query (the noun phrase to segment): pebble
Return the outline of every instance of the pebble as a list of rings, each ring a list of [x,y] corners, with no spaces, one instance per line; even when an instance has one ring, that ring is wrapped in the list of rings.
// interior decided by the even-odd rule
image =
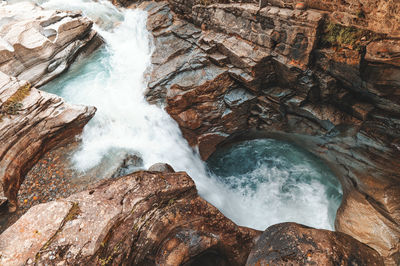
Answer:
[[[16,213],[1,215],[0,218],[0,233],[15,222],[20,217],[33,206],[42,203],[61,198],[66,198],[72,194],[86,189],[90,183],[84,178],[80,178],[79,174],[75,172],[70,164],[70,155],[75,151],[79,144],[80,143],[73,143],[63,147],[61,147],[47,153],[39,160],[27,174],[23,183],[20,188],[18,196],[19,204],[19,208]]]

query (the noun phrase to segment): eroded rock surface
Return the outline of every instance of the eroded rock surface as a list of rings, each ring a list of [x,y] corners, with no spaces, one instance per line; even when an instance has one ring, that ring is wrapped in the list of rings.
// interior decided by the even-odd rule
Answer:
[[[338,10],[350,16],[349,9],[336,2],[328,8],[297,10],[287,1],[268,1],[270,5],[260,9],[257,4],[241,3],[203,5],[193,1],[172,1],[168,3],[143,2],[139,7],[149,12],[148,29],[153,33],[155,48],[152,60],[153,64],[147,96],[150,102],[164,104],[167,111],[177,122],[190,145],[197,146],[203,159],[208,158],[218,146],[238,136],[242,138],[265,137],[281,138],[297,143],[326,161],[341,181],[344,193],[343,202],[336,219],[337,230],[344,232],[376,249],[383,256],[387,265],[397,265],[400,261],[400,191],[399,187],[400,181],[400,73],[396,31],[395,16],[390,17],[393,24],[385,28],[374,26],[374,19],[369,19],[370,14],[378,13],[387,8],[380,5],[370,8],[366,15],[367,24],[354,20],[339,20],[330,10],[339,4]],[[170,8],[180,14],[173,13]]]
[[[33,85],[39,86],[52,79],[67,69],[79,52],[89,49],[93,49],[101,43],[100,38],[92,28],[93,22],[80,13],[49,10],[45,10],[38,6],[29,2],[22,2],[14,4],[0,6],[0,71],[17,78],[28,81]]]
[[[17,195],[19,188],[23,181],[25,175],[29,170],[40,158],[45,152],[59,144],[65,143],[73,139],[76,134],[80,133],[85,124],[92,118],[96,109],[93,107],[77,106],[65,103],[60,97],[41,91],[31,87],[28,82],[19,80],[0,72],[0,114],[1,118],[0,125],[0,175],[2,187],[4,194],[9,200],[10,206],[10,210],[14,211],[17,205]]]
[[[13,225],[0,235],[0,265],[45,264],[56,265],[60,263],[75,265],[115,265],[119,264],[130,265],[182,265],[188,262],[208,262],[208,265],[243,265],[253,245],[253,239],[261,232],[237,226],[225,217],[214,207],[198,196],[194,183],[186,173],[138,172],[128,176],[103,181],[93,189],[75,194],[68,198],[34,206]]]
[[[15,211],[17,204],[17,193],[26,173],[40,158],[43,154],[57,145],[65,143],[73,139],[75,135],[80,133],[85,124],[92,118],[95,112],[95,107],[74,106],[66,103],[60,98],[32,87],[42,85],[65,71],[79,53],[84,52],[89,53],[101,44],[101,40],[92,27],[93,23],[87,18],[83,17],[81,13],[47,10],[28,2],[0,6],[0,181],[4,195],[8,198],[10,211]]]
[[[320,230],[293,223],[282,223],[271,226],[262,234],[253,248],[245,265],[251,266],[260,265],[361,265],[384,265],[382,257],[375,250],[347,235],[339,232],[334,232],[326,230]]]
[[[395,0],[382,1],[378,0],[367,0],[363,1],[353,0],[342,0],[344,1],[328,0],[317,1],[309,0],[304,0],[302,1],[308,8],[317,9],[323,11],[328,11],[331,18],[346,25],[354,25],[361,28],[367,28],[374,31],[386,33],[398,37],[400,34],[400,19],[398,15],[400,12],[400,3]],[[292,0],[267,0],[267,2],[280,7],[295,8],[298,1]]]

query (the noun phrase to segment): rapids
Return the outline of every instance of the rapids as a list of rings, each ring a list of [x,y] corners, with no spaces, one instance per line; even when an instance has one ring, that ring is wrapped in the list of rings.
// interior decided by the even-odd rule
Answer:
[[[312,162],[316,159],[291,145],[269,140],[262,140],[237,144],[227,151],[223,150],[213,156],[208,163],[208,167],[200,158],[197,152],[190,147],[182,136],[176,122],[161,108],[147,103],[143,95],[147,87],[146,72],[151,71],[152,39],[151,35],[146,29],[147,12],[139,10],[121,10],[111,5],[109,1],[69,0],[36,1],[45,8],[69,10],[80,10],[94,21],[96,29],[105,40],[106,45],[88,58],[78,60],[65,74],[40,89],[59,95],[70,103],[96,106],[98,110],[94,118],[87,124],[81,137],[82,145],[70,158],[76,170],[84,172],[97,167],[115,168],[127,154],[134,154],[143,158],[145,168],[157,162],[169,163],[178,171],[186,171],[195,181],[200,195],[220,210],[229,218],[241,225],[263,230],[274,223],[292,221],[319,228],[333,229],[333,223],[340,195],[338,184],[324,179],[332,180],[332,174],[319,162]],[[240,159],[245,153],[255,161],[243,163]],[[224,159],[228,157],[238,159],[225,164]],[[338,192],[332,194],[332,189]]]

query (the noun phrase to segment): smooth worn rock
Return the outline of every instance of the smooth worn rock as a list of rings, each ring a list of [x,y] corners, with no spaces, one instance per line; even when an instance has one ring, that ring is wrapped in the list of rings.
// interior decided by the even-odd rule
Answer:
[[[56,146],[68,142],[81,132],[83,127],[94,115],[95,107],[76,106],[65,103],[60,97],[35,89],[34,85],[40,86],[57,76],[67,69],[77,55],[82,52],[89,53],[101,44],[101,40],[91,26],[94,24],[80,13],[49,10],[45,10],[37,5],[27,2],[18,3],[0,6],[0,179],[4,195],[9,199],[9,211],[15,211],[17,204],[17,193],[25,175],[44,153]]]
[[[0,6],[0,71],[17,78],[28,81],[33,85],[39,86],[52,79],[67,69],[77,55],[86,49],[94,49],[89,46],[99,46],[99,37],[92,28],[93,22],[87,18],[83,17],[81,13],[49,10],[45,10],[35,4],[28,2],[21,2],[17,3]]]
[[[0,179],[4,195],[9,199],[10,211],[15,211],[17,204],[17,194],[26,174],[30,169],[40,158],[44,153],[57,145],[68,142],[73,139],[75,135],[79,134],[86,123],[94,116],[96,109],[92,107],[78,106],[65,103],[60,97],[32,88],[29,83],[17,79],[0,72]]]
[[[377,207],[375,202],[370,202],[368,198],[356,191],[354,191],[345,198],[338,211],[335,228],[341,232],[350,232],[354,237],[378,251],[385,257],[392,257],[395,262],[396,258],[389,250],[393,249],[398,250],[400,247],[400,240],[398,235],[400,228],[395,224],[390,219],[385,212],[379,212],[375,215],[370,215],[370,213],[377,212]],[[392,194],[389,190],[399,190],[400,186],[389,189],[388,193]],[[390,200],[398,201],[399,198]],[[382,241],[383,238],[386,241]]]
[[[281,223],[269,227],[259,238],[252,250],[247,261],[246,265],[250,266],[263,265],[341,265],[384,265],[382,257],[375,250],[360,242],[348,235],[339,232],[335,232],[307,227],[296,223]]]
[[[175,171],[171,165],[164,163],[156,163],[149,167],[148,171],[160,172],[165,173],[174,173]]]
[[[75,265],[184,265],[188,263],[196,264],[207,261],[209,265],[243,265],[253,245],[253,238],[259,235],[259,231],[237,226],[224,216],[214,207],[198,196],[194,183],[186,173],[138,172],[125,177],[103,181],[92,189],[75,194],[68,198],[38,205],[32,208],[13,225],[0,235],[0,265],[60,265],[64,264]]]
[[[298,1],[286,0],[268,0],[269,4],[260,9],[257,3],[202,3],[192,0],[169,0],[169,6],[165,3],[144,2],[138,6],[149,12],[148,29],[153,33],[155,48],[152,59],[154,66],[149,75],[150,80],[147,98],[151,103],[161,103],[178,124],[189,145],[198,147],[201,157],[206,160],[221,143],[239,138],[266,137],[279,138],[294,142],[320,157],[330,166],[342,183],[343,193],[343,204],[336,218],[337,229],[376,249],[383,256],[387,265],[398,265],[400,261],[400,212],[399,190],[400,174],[400,70],[398,62],[397,17],[392,13],[398,10],[394,1],[366,1],[360,9],[366,13],[356,13],[360,5],[354,1],[301,1],[308,7],[304,10],[294,9]],[[371,224],[356,221],[370,221]]]

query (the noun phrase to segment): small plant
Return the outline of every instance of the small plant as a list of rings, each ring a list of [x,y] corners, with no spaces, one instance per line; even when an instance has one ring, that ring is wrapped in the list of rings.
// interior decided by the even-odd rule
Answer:
[[[366,40],[371,40],[377,38],[379,35],[370,31],[361,29],[354,27],[350,27],[337,24],[329,22],[324,25],[321,40],[323,46],[332,47],[344,47],[356,50],[360,50],[364,45],[360,42],[363,38]]]
[[[28,82],[26,85],[21,87],[5,102],[0,106],[0,123],[5,115],[11,116],[12,115],[16,115],[22,110],[23,104],[21,103],[29,94],[31,90],[31,86]]]

